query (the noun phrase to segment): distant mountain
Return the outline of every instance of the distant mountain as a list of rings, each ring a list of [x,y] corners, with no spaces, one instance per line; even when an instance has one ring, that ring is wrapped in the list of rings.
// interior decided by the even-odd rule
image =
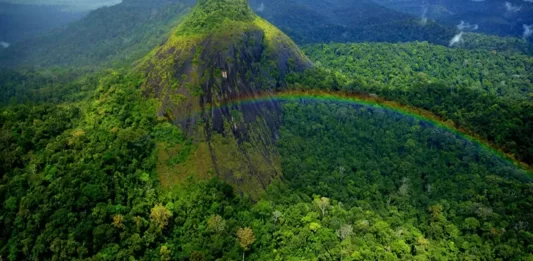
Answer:
[[[504,36],[509,36],[522,37],[524,32],[524,25],[533,25],[533,3],[529,1],[517,0],[510,0],[506,1],[496,0],[471,1],[455,0],[404,0],[400,1],[394,0],[376,0],[374,1],[386,7],[420,17],[427,17],[431,19],[435,19],[451,26],[459,25],[462,20],[473,25],[477,24],[479,32]]]
[[[151,1],[133,0],[124,0],[121,4],[109,7],[103,7],[89,13],[85,18],[66,27],[58,29],[42,37],[38,37],[13,46],[0,53],[0,65],[17,66],[95,66],[113,63],[128,64],[142,57],[166,38],[169,30],[176,25],[181,17],[188,12],[194,1],[190,0],[155,0]]]
[[[251,5],[262,16],[280,28],[300,44],[313,43],[342,42],[393,42],[426,41],[444,45],[454,36],[455,29],[432,22],[425,24],[420,23],[420,19],[412,15],[386,8],[368,0],[358,1],[336,0],[290,0],[286,1],[278,0],[265,1],[259,0],[252,0]]]
[[[196,1],[192,0],[158,0],[154,1],[126,0],[120,4],[95,10],[85,18],[64,28],[56,30],[42,37],[36,38],[10,47],[9,51],[0,52],[0,65],[17,66],[23,65],[36,66],[90,66],[128,64],[140,58],[168,38],[168,31],[179,22],[180,18],[189,11]],[[354,2],[342,0],[337,1],[321,0],[304,1],[300,0],[273,0],[269,1],[253,0],[250,5],[258,14],[281,29],[298,43],[357,42],[373,41],[383,42],[427,41],[444,45],[452,38],[456,30],[435,23],[421,24],[416,17],[388,9],[367,0]]]
[[[1,3],[0,1],[0,41],[11,44],[20,41],[28,39],[37,35],[45,33],[51,30],[65,25],[72,22],[80,19],[87,14],[85,12],[75,12],[65,11],[59,6],[47,6],[20,4]]]
[[[195,4],[197,0],[156,0],[152,1],[126,0],[120,4],[95,10],[81,20],[40,37],[35,38],[13,45],[3,51],[0,48],[0,66],[51,66],[102,67],[130,65],[164,42],[168,37],[168,33]],[[277,27],[299,44],[339,42],[402,42],[423,41],[446,46],[459,31],[456,27],[457,19],[452,17],[459,8],[457,3],[448,8],[443,5],[430,5],[427,12],[428,16],[439,16],[447,25],[431,20],[421,20],[422,8],[415,0],[389,2],[378,0],[382,5],[369,0],[358,1],[338,0],[251,0],[250,7],[259,15]],[[498,40],[498,51],[507,48],[499,42],[512,42],[512,49],[524,50],[529,48],[520,43],[494,38]],[[518,14],[527,14],[526,2]],[[480,23],[479,32],[488,27]],[[477,45],[465,44],[464,47],[476,48]],[[464,6],[476,6],[481,3],[469,3]],[[517,22],[515,31],[523,30]],[[466,11],[473,12],[474,8],[470,7]],[[480,10],[488,13],[489,8]],[[401,12],[409,10],[412,14]]]

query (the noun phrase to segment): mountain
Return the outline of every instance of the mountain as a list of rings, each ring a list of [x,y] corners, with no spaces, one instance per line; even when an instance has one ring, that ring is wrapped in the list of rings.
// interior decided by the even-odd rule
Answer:
[[[115,9],[101,8],[90,15],[114,16],[121,24],[100,24],[98,19],[79,21],[88,28],[74,32],[80,25],[72,25],[62,33],[73,37],[68,41],[62,38],[49,45],[48,65],[58,64],[66,67],[9,71],[0,69],[0,228],[0,260],[430,260],[533,260],[533,182],[529,167],[503,155],[497,144],[510,148],[532,143],[533,111],[530,100],[532,57],[489,50],[463,50],[425,43],[315,44],[302,49],[318,62],[312,64],[288,36],[252,12],[246,0],[201,0],[187,16],[182,16],[190,4],[167,1],[126,0]],[[361,12],[347,0],[342,2],[350,13],[327,5],[334,2],[317,0],[316,14],[333,24],[368,20],[368,32],[384,27],[378,14]],[[121,10],[132,10],[132,15],[150,11],[128,7],[149,6],[161,4],[160,12],[180,11],[140,23],[130,16],[131,27]],[[121,42],[128,33],[135,39],[151,36],[159,41]],[[95,35],[82,34],[104,32],[103,38],[82,42]],[[78,68],[83,66],[93,66],[93,74]],[[476,128],[464,130],[462,119]],[[303,0],[290,2],[305,7]],[[100,59],[90,56],[94,52],[102,55]],[[71,42],[81,46],[57,45]],[[258,11],[270,8],[267,2]]]
[[[160,104],[158,114],[181,127],[183,131],[205,145],[208,150],[201,162],[209,162],[209,167],[202,164],[192,164],[199,176],[206,168],[215,170],[216,174],[232,184],[242,184],[266,187],[279,172],[278,157],[272,148],[279,125],[279,107],[275,102],[256,104],[224,106],[241,97],[254,97],[264,93],[268,93],[285,86],[284,77],[290,72],[301,71],[312,66],[311,62],[306,58],[293,41],[278,29],[253,13],[246,0],[201,0],[185,19],[175,28],[166,42],[156,49],[136,67],[146,75],[146,82],[141,88],[147,97],[157,99]],[[249,194],[254,192],[248,189]]]
[[[122,3],[108,7],[103,7],[91,12],[84,18],[65,27],[56,29],[51,32],[11,46],[3,51],[0,50],[0,66],[53,66],[98,67],[104,65],[128,65],[132,62],[142,57],[165,39],[168,33],[189,10],[195,0],[156,0],[152,1],[130,0],[124,0]]]
[[[23,4],[0,3],[0,41],[13,44],[13,43],[25,40],[50,31],[80,19],[86,15],[86,12],[82,11],[70,12],[72,11],[65,11],[59,6],[47,6]]]
[[[251,5],[260,15],[274,24],[285,32],[299,44],[339,42],[393,42],[426,41],[446,46],[455,33],[455,29],[430,21],[423,25],[418,17],[381,6],[369,0],[359,1],[335,0],[312,0],[308,1],[298,0],[283,1],[279,0],[264,1],[258,0],[252,0]]]
[[[104,7],[91,12],[85,18],[41,36],[37,36],[18,44],[11,45],[9,50],[0,51],[0,66],[37,66],[41,67],[58,66],[63,67],[70,66],[96,68],[103,66],[126,66],[141,58],[166,40],[169,31],[179,23],[196,2],[195,0],[160,0],[152,1],[126,0],[121,3],[110,7]],[[284,1],[276,0],[266,1],[253,0],[250,5],[262,17],[279,28],[298,43],[361,42],[367,41],[384,42],[428,41],[446,46],[455,33],[455,29],[432,22],[422,25],[417,17],[388,9],[370,1],[340,1],[322,0],[304,1],[292,0]]]
[[[473,25],[478,24],[478,31],[483,33],[504,36],[522,37],[524,33],[524,29],[523,25],[529,25],[533,24],[533,3],[530,1],[514,0],[502,1],[495,0],[475,1],[449,0],[435,0],[431,1],[415,0],[404,0],[400,1],[392,0],[374,0],[378,3],[389,8],[421,17],[423,16],[435,20],[451,26],[459,25],[463,21]]]

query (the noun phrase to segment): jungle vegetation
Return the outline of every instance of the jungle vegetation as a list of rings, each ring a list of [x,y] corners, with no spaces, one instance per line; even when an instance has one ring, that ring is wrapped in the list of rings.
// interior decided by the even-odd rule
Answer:
[[[311,33],[305,28],[292,27],[293,34],[309,37],[296,42],[318,43],[302,46],[313,65],[289,38],[251,12],[245,0],[202,0],[193,12],[198,18],[183,18],[191,4],[186,2],[125,0],[122,4],[98,10],[64,30],[58,31],[27,60],[30,67],[0,68],[0,260],[390,260],[533,260],[533,176],[527,164],[533,163],[532,56],[505,39],[490,47],[447,48],[443,36],[423,30],[436,41],[415,38],[393,39],[383,32],[383,43],[324,43],[318,30]],[[289,100],[265,99],[248,102],[254,106],[273,109],[274,123],[268,137],[253,136],[263,132],[237,132],[243,128],[257,128],[264,114],[243,119],[245,108],[221,98],[259,95],[265,90],[272,94],[285,90],[311,90],[358,95],[392,102],[433,113],[435,121],[382,106],[300,98]],[[254,163],[254,158],[236,158],[226,149],[250,151],[251,139],[272,141],[281,174],[263,187],[246,181],[248,176],[257,174],[236,169],[242,159]],[[215,109],[200,106],[199,114],[207,115],[188,130],[160,110],[167,96],[147,95],[146,87],[156,94],[165,87],[178,98],[176,103],[209,100]],[[185,97],[166,83],[182,78],[177,67],[190,62],[185,68],[209,87]],[[187,35],[203,39],[201,43],[222,39],[225,32],[238,36],[245,27],[250,41],[218,41],[219,45],[203,53]],[[235,176],[221,175],[203,159],[211,159],[216,153],[225,155],[224,164]],[[323,11],[342,22],[356,7]],[[395,35],[416,36],[413,23],[396,25]],[[411,17],[363,2],[375,10],[406,21]],[[286,71],[271,74],[261,65],[282,68],[277,57],[286,57]],[[210,126],[217,112],[230,111],[219,124],[222,132]],[[174,175],[184,177],[181,182],[166,184],[164,180]],[[373,19],[347,22],[358,24],[358,29],[372,23]],[[153,68],[165,81],[150,81]],[[296,57],[305,62],[304,70],[295,70]],[[1,58],[25,51],[23,44]],[[438,32],[455,33],[444,26],[434,24]],[[177,48],[190,39],[192,50]],[[273,84],[258,88],[266,78]],[[253,41],[263,36],[268,44]],[[242,26],[218,30],[228,24]],[[50,53],[50,48],[60,48],[62,52]],[[501,151],[514,155],[514,159],[497,152]],[[230,64],[226,72],[218,64]],[[203,168],[184,168],[189,163]],[[229,3],[228,13],[219,11]],[[477,135],[473,138],[456,129]],[[244,51],[231,51],[234,45]],[[190,134],[200,129],[200,135]]]

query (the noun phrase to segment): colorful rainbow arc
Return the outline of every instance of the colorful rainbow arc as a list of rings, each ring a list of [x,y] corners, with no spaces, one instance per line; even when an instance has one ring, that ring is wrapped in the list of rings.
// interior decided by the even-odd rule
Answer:
[[[427,111],[422,110],[405,106],[395,102],[388,101],[375,97],[366,95],[346,93],[342,92],[308,90],[304,91],[298,90],[287,90],[276,92],[267,92],[256,94],[252,96],[242,96],[233,98],[231,102],[209,106],[204,109],[211,110],[216,109],[256,103],[278,101],[308,101],[331,102],[362,105],[373,108],[377,108],[398,113],[418,120],[453,133],[472,143],[476,144],[496,155],[503,160],[507,162],[523,169],[527,172],[531,173],[531,167],[524,163],[518,161],[510,156],[495,148],[488,142],[473,136],[464,131],[444,122],[438,117]]]

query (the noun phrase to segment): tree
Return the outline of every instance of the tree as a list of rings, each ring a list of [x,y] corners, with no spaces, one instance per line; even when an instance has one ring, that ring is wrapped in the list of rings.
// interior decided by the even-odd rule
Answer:
[[[157,204],[154,208],[151,209],[150,220],[155,224],[161,229],[163,229],[168,223],[168,221],[172,215],[172,214],[166,207],[161,204]]]
[[[407,196],[409,192],[409,179],[404,177],[402,180],[402,184],[398,190],[398,194],[401,196]]]
[[[212,231],[216,232],[217,233],[223,232],[225,230],[226,224],[225,220],[220,216],[218,215],[212,215],[208,220],[208,228]]]
[[[203,253],[199,251],[193,251],[191,254],[190,259],[188,260],[193,261],[204,261],[205,259],[205,257]]]
[[[117,228],[122,228],[124,227],[123,223],[124,219],[124,216],[120,214],[118,214],[113,216],[113,223],[111,224]]]
[[[282,213],[280,211],[276,210],[275,211],[274,210],[272,214],[274,222],[274,223],[278,223],[276,222],[278,221],[281,216],[282,218]]]
[[[327,210],[330,206],[330,199],[325,197],[320,197],[322,198],[315,198],[314,202],[318,207],[321,210],[322,218],[324,217]]]
[[[171,254],[170,249],[166,246],[161,246],[160,250],[160,254],[161,260],[166,261],[172,260],[171,259]]]
[[[244,261],[245,256],[245,252],[249,250],[250,246],[255,242],[255,237],[252,229],[248,227],[244,227],[246,228],[240,228],[238,229],[236,234],[239,240],[240,245],[243,249],[243,261]]]
[[[341,241],[345,239],[350,236],[353,232],[353,226],[347,224],[343,224],[336,232],[337,236],[341,239]]]

